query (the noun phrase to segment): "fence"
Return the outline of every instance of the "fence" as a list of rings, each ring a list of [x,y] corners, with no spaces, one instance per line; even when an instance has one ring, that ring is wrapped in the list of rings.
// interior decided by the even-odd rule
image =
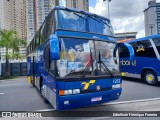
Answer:
[[[11,76],[26,76],[27,74],[27,63],[25,62],[21,63],[10,63],[10,72]],[[5,74],[5,63],[2,63],[1,68],[1,76],[4,76]]]

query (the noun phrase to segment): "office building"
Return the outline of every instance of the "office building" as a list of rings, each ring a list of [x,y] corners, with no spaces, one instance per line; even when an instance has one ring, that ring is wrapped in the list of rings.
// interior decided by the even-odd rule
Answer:
[[[124,33],[115,33],[115,36],[117,39],[118,40],[131,39],[136,39],[136,36],[138,32],[126,32]]]
[[[12,18],[11,20],[12,16],[12,12],[11,14],[12,9],[10,9],[11,7],[11,2],[10,2],[6,0],[1,0],[0,5],[0,28],[1,30],[4,29],[8,30],[12,28]]]
[[[73,8],[85,11],[89,11],[89,1],[87,0],[67,0],[66,3],[66,7],[71,8]]]
[[[145,30],[145,35],[147,36],[155,34],[160,34],[160,3],[157,3],[156,0],[150,0],[148,3],[148,8],[145,9],[144,12]]]
[[[45,19],[45,18],[52,9],[54,6],[58,6],[59,4],[59,0],[27,0],[26,3],[26,11],[27,27],[27,43],[29,44],[32,39],[37,31],[38,31],[39,28],[42,24]]]
[[[25,11],[24,0],[1,0],[0,5],[0,29],[3,30],[8,30],[12,29],[16,30],[20,38],[25,39],[26,37],[25,18]],[[5,60],[5,48],[1,48],[0,50],[1,54],[1,60]],[[20,50],[19,53],[22,54],[26,54],[25,49],[24,47],[20,46]],[[9,53],[13,52],[12,51],[10,48]]]

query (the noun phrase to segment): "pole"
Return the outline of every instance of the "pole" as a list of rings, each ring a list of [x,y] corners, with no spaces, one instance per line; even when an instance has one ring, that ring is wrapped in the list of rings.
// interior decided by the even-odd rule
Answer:
[[[154,24],[149,24],[149,28],[151,29],[151,34],[152,36],[153,32],[152,30],[154,26]]]
[[[108,19],[110,19],[110,9],[109,2],[112,0],[107,0],[108,2]],[[103,0],[104,3],[106,0]]]
[[[109,8],[109,2],[111,1],[108,0],[108,19],[110,19],[110,15]]]

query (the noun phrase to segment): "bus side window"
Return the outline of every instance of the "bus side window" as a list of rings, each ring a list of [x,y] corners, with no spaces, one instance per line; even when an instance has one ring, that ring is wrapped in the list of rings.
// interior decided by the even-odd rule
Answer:
[[[120,58],[125,57],[129,57],[129,53],[128,49],[124,46],[122,47],[119,48],[120,53],[119,51]]]
[[[136,47],[134,48],[135,50],[135,56],[138,57],[143,57],[156,58],[156,55],[154,51],[153,47],[150,42],[149,40],[145,40],[141,41],[138,41]],[[148,54],[151,53],[153,54]]]
[[[56,73],[56,68],[55,63],[56,65],[55,61],[56,62],[55,60],[51,60],[50,62],[50,66],[49,70],[54,76]]]
[[[160,55],[160,38],[154,38],[153,41]]]
[[[44,53],[45,63],[45,67],[48,71],[49,69],[50,58],[49,51],[49,45],[47,45],[45,49],[45,55]]]
[[[50,12],[50,14],[45,21],[43,27],[42,31],[44,32],[42,33],[44,38],[44,41],[48,40],[50,35],[53,34],[54,26],[53,20],[55,19],[53,19],[54,15],[55,14],[51,14]]]
[[[40,30],[40,45],[44,43],[45,39],[44,36],[44,32],[43,34],[44,30],[44,22]]]

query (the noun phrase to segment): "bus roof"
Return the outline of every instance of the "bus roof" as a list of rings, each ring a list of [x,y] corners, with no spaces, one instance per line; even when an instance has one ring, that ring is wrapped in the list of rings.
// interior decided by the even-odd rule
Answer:
[[[158,38],[156,37],[160,38],[160,34],[155,34],[157,35],[153,35],[140,38],[131,40],[124,41],[120,41],[117,43],[125,42],[130,43],[139,41],[146,40],[154,38]]]
[[[69,8],[60,6],[56,6],[52,9],[57,10],[64,10],[68,11],[77,12],[88,15],[98,17],[109,21],[110,23],[110,20],[109,19],[99,15],[93,13],[80,10],[78,10],[74,8]]]

